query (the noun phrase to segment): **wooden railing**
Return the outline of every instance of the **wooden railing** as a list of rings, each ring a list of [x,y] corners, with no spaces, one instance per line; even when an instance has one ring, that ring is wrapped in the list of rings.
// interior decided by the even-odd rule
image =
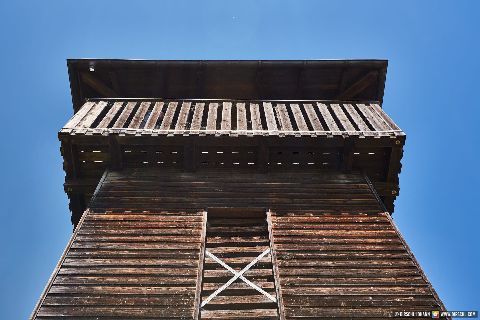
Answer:
[[[376,103],[355,103],[308,101],[244,101],[222,100],[168,100],[122,99],[88,100],[61,130],[61,134],[112,134],[183,135],[224,135],[235,136],[242,135],[315,136],[319,135],[366,136],[394,136],[405,135],[402,131]]]

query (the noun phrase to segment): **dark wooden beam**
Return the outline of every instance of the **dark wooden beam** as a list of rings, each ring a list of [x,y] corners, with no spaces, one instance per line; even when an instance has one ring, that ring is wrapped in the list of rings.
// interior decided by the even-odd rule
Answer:
[[[377,79],[378,75],[378,71],[374,70],[369,72],[358,80],[337,96],[337,99],[342,100],[349,100],[354,98],[369,86]]]
[[[119,94],[113,89],[108,86],[96,77],[90,73],[86,72],[82,72],[81,77],[82,81],[104,97],[119,97]]]
[[[122,92],[121,91],[121,88],[119,83],[118,76],[116,71],[110,71],[109,74],[113,88],[114,91],[118,93]]]

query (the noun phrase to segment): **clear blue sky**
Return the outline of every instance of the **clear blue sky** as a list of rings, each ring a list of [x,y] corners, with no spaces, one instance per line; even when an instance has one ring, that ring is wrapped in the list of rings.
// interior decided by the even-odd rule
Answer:
[[[24,319],[29,315],[64,249],[72,230],[66,197],[61,186],[64,179],[57,132],[71,115],[72,111],[66,64],[66,58],[223,59],[306,59],[387,58],[389,62],[384,103],[384,108],[408,134],[401,177],[401,192],[396,204],[395,220],[430,280],[449,310],[480,309],[479,251],[479,120],[480,22],[480,1],[223,1],[134,1],[135,5],[128,5],[126,1],[0,1],[0,42],[1,138],[0,319]]]

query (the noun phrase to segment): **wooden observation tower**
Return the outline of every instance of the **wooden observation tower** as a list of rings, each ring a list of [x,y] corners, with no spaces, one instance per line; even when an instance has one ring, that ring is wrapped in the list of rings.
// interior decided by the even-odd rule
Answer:
[[[32,319],[205,319],[389,318],[399,311],[423,312],[445,309],[390,217],[399,189],[399,178],[405,135],[381,108],[388,61],[376,60],[307,61],[141,61],[88,59],[68,61],[74,115],[59,132],[66,176],[64,188],[69,198],[75,231],[32,315]]]

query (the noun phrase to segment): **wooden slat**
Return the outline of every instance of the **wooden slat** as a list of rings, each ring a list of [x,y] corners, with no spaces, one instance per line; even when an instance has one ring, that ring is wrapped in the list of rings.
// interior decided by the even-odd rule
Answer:
[[[205,104],[203,103],[196,103],[194,108],[194,112],[191,125],[190,128],[191,133],[198,134],[198,132],[201,128],[202,120],[204,109]]]
[[[185,130],[185,127],[188,115],[190,110],[191,104],[191,102],[183,102],[180,111],[177,122],[175,126],[175,130],[178,131],[176,130],[180,131],[177,133],[183,133],[183,130]]]
[[[162,114],[163,106],[164,108],[164,103],[162,102],[156,102],[152,111],[148,119],[144,128],[147,129],[154,129],[159,118]]]
[[[113,128],[123,128],[124,125],[130,115],[136,104],[136,102],[128,102],[127,104],[113,126]]]
[[[378,104],[370,104],[370,105],[377,113],[382,119],[382,120],[386,122],[386,124],[390,129],[395,130],[400,130],[400,129],[395,123],[383,110]]]
[[[356,109],[354,108],[352,104],[344,104],[345,109],[349,112],[349,114],[355,122],[358,128],[362,131],[367,132],[371,131],[367,124],[366,124],[358,113]]]
[[[263,129],[261,121],[259,106],[259,104],[255,103],[251,103],[250,106],[250,111],[252,127],[252,130],[263,130]]]
[[[317,105],[322,116],[325,122],[329,128],[327,128],[331,131],[340,131],[335,121],[329,111],[326,104],[321,103],[317,103]]]
[[[385,124],[381,123],[381,121],[379,121],[378,116],[372,113],[372,111],[369,106],[367,106],[364,104],[357,104],[357,106],[375,130],[378,131],[389,130],[389,128],[386,128]]]
[[[221,129],[222,130],[231,130],[231,113],[232,103],[230,102],[223,102],[222,114]]]
[[[304,107],[309,120],[313,128],[313,130],[318,131],[324,131],[325,129],[322,125],[314,109],[314,106],[311,104],[304,104]]]
[[[348,118],[342,109],[339,104],[331,104],[331,107],[333,111],[346,131],[355,131],[355,127],[353,126]]]
[[[86,115],[80,122],[77,126],[77,127],[84,128],[90,128],[93,123],[98,117],[103,110],[104,110],[107,105],[107,101],[100,101],[91,109],[90,109]]]
[[[217,119],[217,115],[218,103],[210,103],[208,107],[208,112],[207,125],[206,129],[209,130],[208,134],[215,134]]]
[[[115,102],[112,107],[98,125],[97,128],[107,128],[110,123],[115,116],[119,111],[121,108],[123,104],[123,102]]]
[[[263,102],[263,111],[265,115],[267,126],[268,129],[270,134],[276,133],[278,129],[277,124],[275,118],[274,112],[272,107],[272,103],[267,102]]]
[[[129,125],[129,128],[135,129],[139,128],[140,125],[146,114],[151,103],[149,102],[142,102],[139,107],[137,111]]]
[[[280,120],[280,124],[281,128],[280,131],[293,131],[293,129],[285,104],[277,104],[275,109],[279,120]]]
[[[167,109],[161,125],[160,128],[160,130],[169,130],[175,113],[178,103],[176,102],[170,102],[167,107]]]
[[[299,105],[297,104],[290,104],[291,109],[296,123],[299,131],[309,131],[309,129],[305,121]],[[306,133],[301,133],[304,134]]]
[[[90,110],[94,107],[96,103],[91,101],[89,101],[84,104],[76,114],[68,121],[64,127],[65,128],[75,128]]]
[[[247,125],[246,112],[245,103],[238,103],[236,104],[237,114],[237,129],[239,134],[245,134],[245,132],[247,129]]]

